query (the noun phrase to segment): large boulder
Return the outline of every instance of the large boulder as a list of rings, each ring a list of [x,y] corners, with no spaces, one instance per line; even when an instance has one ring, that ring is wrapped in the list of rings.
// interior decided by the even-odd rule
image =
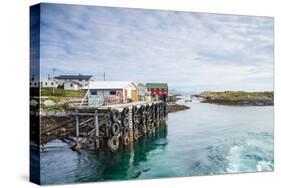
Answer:
[[[51,100],[47,100],[42,103],[46,106],[55,106],[57,104]]]
[[[61,102],[61,101],[57,103],[57,106],[62,106],[66,104],[65,102]]]
[[[30,102],[30,105],[33,106],[37,106],[38,105],[38,101],[34,99],[33,98]]]

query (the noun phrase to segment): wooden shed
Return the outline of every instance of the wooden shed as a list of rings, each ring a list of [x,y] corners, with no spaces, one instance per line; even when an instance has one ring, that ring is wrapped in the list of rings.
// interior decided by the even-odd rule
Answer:
[[[89,90],[91,96],[99,97],[100,98],[108,104],[110,103],[114,103],[114,104],[118,103],[122,103],[131,101],[133,102],[138,101],[138,88],[134,82],[130,81],[95,81],[89,84],[89,86],[84,88],[85,90]]]
[[[146,83],[146,85],[148,92],[151,96],[167,96],[168,94],[168,84],[166,83]]]

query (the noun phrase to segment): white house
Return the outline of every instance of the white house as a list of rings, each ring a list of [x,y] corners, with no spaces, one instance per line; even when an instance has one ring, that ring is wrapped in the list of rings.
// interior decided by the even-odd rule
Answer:
[[[48,75],[48,78],[44,80],[40,80],[39,82],[39,80],[34,78],[34,77],[31,78],[30,83],[30,87],[38,87],[40,86],[42,88],[54,88],[52,87],[56,88],[57,86],[57,81],[53,78],[49,76],[51,75]]]
[[[64,88],[66,90],[77,90],[81,89],[85,87],[88,87],[89,83],[93,81],[93,77],[90,75],[84,75],[78,74],[80,75],[64,75],[56,76],[55,79],[57,82],[57,86],[60,87]]]
[[[33,88],[38,88],[40,86],[39,81],[35,79],[31,79],[30,82],[30,87]]]
[[[40,82],[40,86],[44,88],[57,88],[58,84],[57,80],[54,79],[54,77],[50,77],[50,75],[48,75],[48,79],[46,80],[41,80]]]
[[[91,98],[92,97],[96,97],[96,96],[103,100],[106,103],[112,101],[112,103],[120,103],[124,102],[128,100],[133,101],[138,101],[138,88],[134,82],[130,81],[93,81],[95,82],[91,82],[89,86],[82,89],[87,90],[89,90]]]
[[[63,85],[65,91],[66,90],[78,90],[82,88],[83,86],[83,85],[75,81],[65,81]]]
[[[66,90],[79,90],[83,88],[83,87],[87,87],[89,84],[89,83],[93,81],[93,77],[90,75],[82,75],[78,74],[80,75],[62,75],[54,77],[50,77],[50,75],[48,75],[48,78],[43,80],[38,81],[40,80],[34,78],[34,76],[33,75],[30,81],[30,87],[52,88],[56,88],[60,87]]]

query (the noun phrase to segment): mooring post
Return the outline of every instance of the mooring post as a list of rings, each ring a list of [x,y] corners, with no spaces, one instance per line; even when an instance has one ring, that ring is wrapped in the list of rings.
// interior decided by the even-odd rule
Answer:
[[[96,136],[96,149],[100,148],[99,147],[99,131],[98,116],[98,110],[95,110],[95,122]]]
[[[78,111],[76,108],[76,113],[75,117],[76,121],[76,150],[80,151],[78,150],[80,150],[79,135],[79,122]]]

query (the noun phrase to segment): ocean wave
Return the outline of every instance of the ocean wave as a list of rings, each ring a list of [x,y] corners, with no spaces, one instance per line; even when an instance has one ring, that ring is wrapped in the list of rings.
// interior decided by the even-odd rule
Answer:
[[[223,140],[218,141],[217,144],[207,148],[209,150],[208,161],[210,169],[216,170],[213,173],[220,173],[223,171],[226,173],[236,173],[251,172],[272,171],[274,168],[274,162],[273,155],[274,155],[273,148],[273,136],[268,133],[249,133],[244,135],[228,137]]]
[[[256,170],[259,172],[266,171],[270,171],[274,170],[274,164],[271,160],[271,163],[270,161],[266,161],[262,160],[263,161],[258,161],[257,165],[256,166]]]
[[[229,161],[228,167],[226,169],[227,172],[232,173],[240,172],[241,166],[242,165],[241,162],[241,154],[244,148],[242,147],[244,146],[235,146],[231,147],[229,151],[229,155],[225,158]]]

